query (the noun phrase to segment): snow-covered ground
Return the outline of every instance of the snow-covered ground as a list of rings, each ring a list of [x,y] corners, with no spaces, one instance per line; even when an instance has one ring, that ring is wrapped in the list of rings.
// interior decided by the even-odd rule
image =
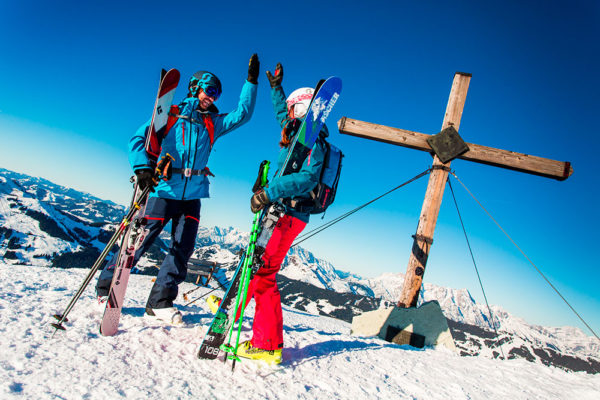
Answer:
[[[0,256],[3,261],[13,265],[58,266],[62,267],[91,265],[112,234],[112,229],[122,219],[124,207],[42,179],[21,174],[0,168]],[[542,364],[550,364],[572,370],[600,371],[600,341],[573,327],[546,327],[533,325],[510,314],[497,305],[491,305],[498,338],[490,342],[490,333],[493,328],[487,307],[475,302],[468,290],[448,288],[425,283],[419,302],[434,300],[439,302],[446,318],[460,324],[458,338],[460,350],[470,355],[494,358],[498,350],[497,341],[503,342],[502,350],[511,358],[518,357]],[[334,265],[299,247],[292,247],[279,275],[306,283],[311,287],[291,286],[297,292],[285,294],[287,304],[307,312],[334,313],[339,317],[348,318],[352,312],[359,312],[357,307],[343,307],[344,302],[333,300],[340,292],[372,297],[361,306],[376,305],[376,297],[392,305],[397,299],[404,280],[403,273],[387,273],[375,278],[368,279],[337,269]],[[195,254],[196,258],[212,261],[231,269],[237,264],[236,253],[248,243],[249,234],[230,227],[200,227]],[[171,234],[164,231],[159,242],[135,267],[154,267],[159,264]],[[317,294],[312,288],[330,289]]]
[[[152,282],[150,276],[132,275],[120,330],[114,337],[103,337],[97,332],[101,311],[97,309],[92,289],[88,288],[72,312],[65,332],[59,331],[52,337],[54,329],[49,326],[53,313],[62,311],[88,270],[64,270],[30,266],[0,264],[0,398],[129,399],[230,399],[363,399],[600,399],[600,375],[569,372],[520,360],[504,361],[478,357],[461,357],[444,349],[419,349],[391,344],[378,339],[350,336],[350,324],[331,318],[311,315],[284,307],[284,362],[276,367],[248,362],[238,363],[232,374],[230,362],[197,360],[195,353],[211,316],[203,301],[181,308],[185,314],[183,327],[165,326],[142,315],[145,301]],[[193,285],[184,283],[180,293],[192,289]],[[243,335],[250,335],[248,320]],[[199,295],[208,289],[200,289],[193,294]]]

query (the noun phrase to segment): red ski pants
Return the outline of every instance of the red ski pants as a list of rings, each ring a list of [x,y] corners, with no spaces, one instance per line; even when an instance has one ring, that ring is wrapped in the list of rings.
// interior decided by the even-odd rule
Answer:
[[[276,280],[276,276],[286,255],[295,239],[305,227],[307,223],[289,215],[284,215],[278,222],[266,247],[263,257],[264,265],[254,276],[249,285],[247,297],[247,303],[253,297],[255,301],[255,314],[252,328],[253,334],[251,341],[252,346],[267,350],[279,349],[283,347],[283,326],[281,300]]]

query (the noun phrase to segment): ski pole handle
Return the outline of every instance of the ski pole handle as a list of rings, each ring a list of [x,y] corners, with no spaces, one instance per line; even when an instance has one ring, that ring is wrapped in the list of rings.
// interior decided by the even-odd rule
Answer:
[[[270,162],[266,160],[261,163],[262,170],[262,173],[260,177],[260,183],[261,187],[265,187],[268,183],[268,173],[270,166]]]
[[[253,193],[255,193],[262,188],[268,185],[268,173],[270,165],[270,162],[267,160],[265,160],[260,163],[257,179],[254,184],[252,190]]]
[[[168,153],[160,159],[155,170],[155,174],[156,180],[161,179],[166,181],[170,179],[172,175],[172,165],[173,157]]]

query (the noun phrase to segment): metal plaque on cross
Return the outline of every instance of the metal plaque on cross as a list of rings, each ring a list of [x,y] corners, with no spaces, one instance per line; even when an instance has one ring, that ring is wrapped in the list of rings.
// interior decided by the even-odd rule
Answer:
[[[427,142],[440,160],[444,164],[469,151],[469,147],[460,136],[455,128],[451,125],[435,135],[430,136],[427,140]]]

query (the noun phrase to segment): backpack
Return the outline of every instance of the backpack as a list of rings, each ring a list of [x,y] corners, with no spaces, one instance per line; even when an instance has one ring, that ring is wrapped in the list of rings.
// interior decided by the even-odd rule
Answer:
[[[324,212],[334,201],[340,177],[342,165],[342,159],[344,156],[340,149],[323,139],[326,150],[325,156],[318,184],[310,193],[311,199],[309,202],[312,206],[308,213],[312,214],[319,214]]]

